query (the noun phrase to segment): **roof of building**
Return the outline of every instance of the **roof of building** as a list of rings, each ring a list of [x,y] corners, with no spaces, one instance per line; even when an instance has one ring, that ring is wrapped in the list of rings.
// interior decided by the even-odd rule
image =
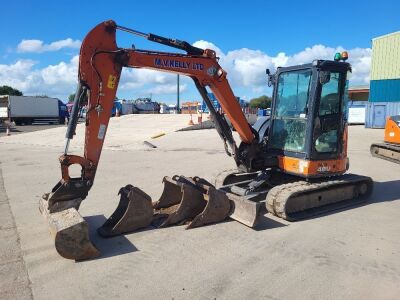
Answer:
[[[369,91],[369,85],[364,85],[360,86],[352,86],[348,88],[348,91]]]
[[[396,35],[400,34],[400,31],[395,31],[397,32],[390,33],[380,36],[373,38],[371,39],[374,40],[384,38],[394,35]]]

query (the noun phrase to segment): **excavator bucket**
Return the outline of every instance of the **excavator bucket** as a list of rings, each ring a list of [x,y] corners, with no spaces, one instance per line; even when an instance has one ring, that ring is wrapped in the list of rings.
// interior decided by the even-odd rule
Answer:
[[[207,190],[209,201],[206,208],[209,212],[210,215],[216,215],[217,221],[221,219],[224,214],[228,214],[230,218],[252,228],[256,226],[261,210],[261,204],[257,202],[251,201],[237,195],[217,189],[209,182],[202,178],[194,177],[193,179],[197,185],[201,185],[203,189]],[[209,221],[210,223],[213,217],[209,216]]]
[[[225,220],[229,215],[231,207],[230,202],[225,193],[214,188],[214,187],[210,186],[205,194],[203,194],[204,198],[207,202],[206,206],[201,213],[196,216],[193,220],[186,228],[187,229],[198,227],[210,224],[219,222]]]
[[[165,177],[163,178],[164,186],[164,190],[159,200],[152,205],[159,215],[166,217],[164,221],[161,223],[160,227],[165,227],[170,225],[183,223],[186,221],[191,220],[200,213],[201,213],[206,205],[206,201],[204,199],[202,191],[192,182],[182,176],[174,176],[173,178]]]
[[[152,205],[158,214],[167,216],[160,227],[176,224],[182,224],[186,222],[190,222],[187,229],[201,226],[222,221],[228,217],[230,209],[230,204],[223,192],[219,192],[210,184],[205,184],[206,181],[195,177],[195,179],[182,176],[175,176],[171,178],[169,177],[164,177],[164,190],[159,200]]]
[[[75,207],[71,207],[60,211],[50,212],[48,205],[49,194],[45,194],[39,204],[39,209],[49,224],[50,230],[55,240],[55,247],[58,253],[63,257],[69,259],[73,259],[77,261],[94,258],[100,256],[100,252],[91,242],[89,236],[89,230],[87,222],[84,220]],[[80,201],[73,201],[80,203]]]
[[[119,203],[115,211],[110,217],[97,231],[102,237],[110,237],[137,230],[149,226],[153,219],[153,211],[151,197],[140,189],[131,185],[128,185],[120,189],[118,195],[121,195]]]

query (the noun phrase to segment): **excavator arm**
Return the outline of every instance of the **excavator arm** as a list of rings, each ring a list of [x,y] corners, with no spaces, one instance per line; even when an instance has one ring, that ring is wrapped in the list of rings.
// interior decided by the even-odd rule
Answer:
[[[191,77],[209,109],[216,128],[224,142],[227,153],[233,156],[238,166],[245,170],[252,170],[252,159],[257,151],[258,143],[257,134],[248,123],[226,77],[226,73],[219,64],[215,51],[208,49],[202,50],[182,41],[169,39],[152,34],[146,34],[120,26],[110,20],[100,24],[90,31],[83,41],[80,52],[78,89],[75,96],[71,119],[66,134],[67,141],[64,153],[60,158],[62,178],[53,189],[49,201],[49,208],[61,201],[67,201],[77,198],[84,199],[93,184],[109,122],[114,101],[123,67],[150,69],[185,75]],[[156,42],[186,51],[188,54],[170,53],[153,51],[119,48],[116,43],[116,33],[118,29],[144,37],[151,41]],[[69,144],[74,135],[78,119],[78,111],[85,98],[88,102],[88,109],[86,117],[85,148],[83,157],[68,154]],[[230,128],[222,115],[216,111],[207,95],[206,86],[210,89],[215,95],[242,141],[241,147],[237,147]],[[82,167],[81,178],[70,178],[68,169],[73,164],[78,164]]]

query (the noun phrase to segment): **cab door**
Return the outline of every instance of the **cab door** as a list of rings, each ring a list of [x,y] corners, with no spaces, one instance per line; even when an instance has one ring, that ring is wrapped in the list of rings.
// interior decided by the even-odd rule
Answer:
[[[320,80],[316,95],[320,95],[319,100],[317,97],[314,114],[314,121],[313,140],[311,152],[311,160],[336,159],[342,155],[343,141],[343,133],[346,125],[344,115],[345,108],[344,97],[345,74],[341,72],[328,72],[320,71],[320,79],[322,74],[326,77],[323,83]]]

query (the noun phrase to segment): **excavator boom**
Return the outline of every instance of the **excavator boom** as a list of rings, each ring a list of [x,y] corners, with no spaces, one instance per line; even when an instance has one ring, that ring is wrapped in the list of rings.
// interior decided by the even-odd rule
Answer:
[[[250,168],[248,154],[255,152],[248,149],[257,147],[255,135],[234,95],[226,77],[226,73],[219,64],[215,51],[208,49],[204,50],[193,46],[186,42],[167,38],[152,34],[147,34],[121,26],[110,20],[99,24],[87,34],[81,46],[79,63],[78,84],[70,121],[67,129],[65,151],[59,159],[61,166],[61,179],[53,188],[51,193],[45,194],[40,204],[40,210],[47,219],[56,239],[57,249],[61,255],[70,258],[74,256],[78,259],[90,256],[94,248],[88,239],[88,234],[80,235],[75,242],[77,248],[74,255],[66,255],[75,232],[69,232],[69,244],[63,242],[63,237],[68,236],[68,228],[74,228],[70,223],[66,226],[64,221],[54,222],[51,217],[55,214],[69,209],[74,211],[70,215],[76,215],[81,202],[85,198],[93,185],[115,98],[123,67],[153,69],[191,77],[209,109],[215,126],[225,145],[225,151],[235,159],[238,166],[246,169]],[[133,207],[140,208],[144,215],[150,215],[147,195],[137,189],[125,188],[121,194],[120,204],[114,214],[98,233],[108,237],[128,230],[120,224],[133,224],[135,218],[141,224],[149,224],[146,220],[135,214]],[[209,188],[200,188],[198,183],[179,180],[173,182],[182,192],[197,188],[199,203],[209,203],[203,206],[202,220],[194,222],[191,227],[201,223],[205,224],[226,217],[229,212],[229,201]],[[119,48],[116,43],[116,30],[122,30],[171,47],[186,51],[187,54]],[[75,134],[78,118],[78,111],[83,104],[87,104],[84,156],[68,155],[68,147]],[[206,86],[214,93],[243,142],[240,153],[224,116],[215,110],[207,94]],[[69,167],[74,164],[81,165],[81,177],[70,178]],[[209,211],[211,207],[224,207],[220,211],[220,218],[204,213]],[[185,203],[185,197],[179,194],[176,201]],[[131,205],[128,199],[139,199],[136,204]],[[92,249],[90,253],[86,253],[88,249]],[[210,215],[208,221],[206,215]]]

